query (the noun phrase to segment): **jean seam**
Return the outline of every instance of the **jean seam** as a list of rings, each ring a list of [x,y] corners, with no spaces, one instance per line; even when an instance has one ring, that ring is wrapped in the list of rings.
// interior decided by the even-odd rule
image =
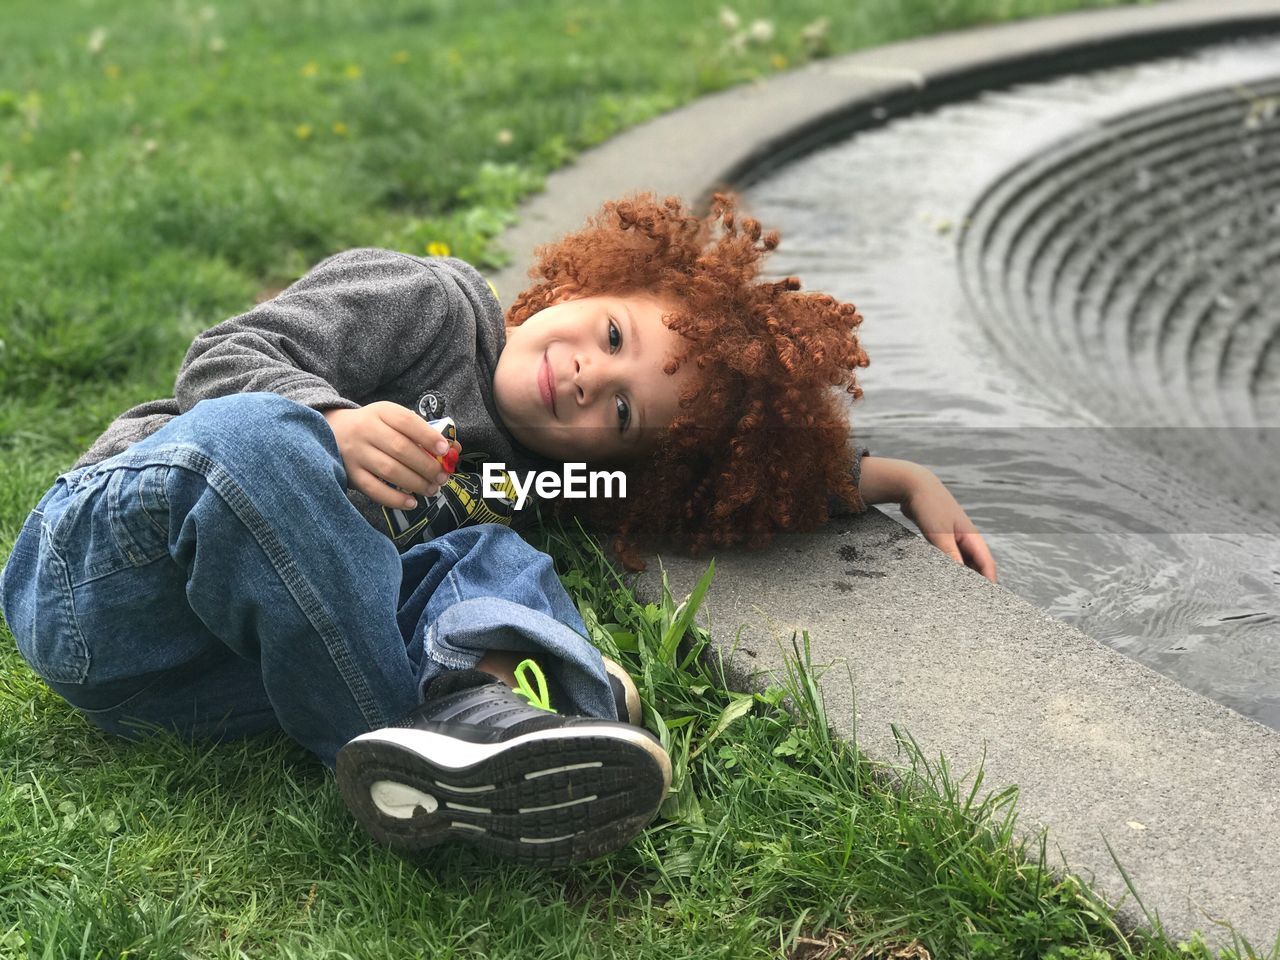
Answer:
[[[471,668],[475,662],[482,658],[482,653],[461,651],[440,640],[437,624],[433,623],[428,628],[425,644],[425,652],[430,659],[444,667],[457,670]]]
[[[45,663],[41,664],[53,680],[66,683],[83,683],[91,665],[89,649],[78,619],[69,569],[65,560],[56,548],[50,532],[46,544],[49,561],[59,580],[59,588],[57,592],[59,605],[64,608],[68,624],[73,634],[72,639],[76,647],[74,660],[76,672],[72,677],[57,676],[51,664]]]
[[[268,523],[232,476],[208,456],[194,449],[184,450],[182,459],[190,461],[192,469],[199,473],[245,526],[263,551],[275,572],[321,639],[328,654],[367,724],[373,729],[386,722],[377,707],[377,702],[357,671],[339,631],[325,613],[309,583],[298,572]]]
[[[76,709],[87,715],[100,716],[122,710],[156,688],[160,684],[165,681],[163,677],[157,677],[138,690],[130,694],[123,700],[116,704],[107,707],[87,709],[76,705]]]
[[[158,560],[168,555],[167,541],[162,550],[152,551],[155,556],[149,556],[129,530],[126,523],[122,520],[125,510],[121,504],[122,491],[126,482],[124,477],[118,470],[106,486],[108,519],[109,528],[119,550],[123,555],[130,566],[135,568]],[[138,492],[140,504],[140,487]]]
[[[155,482],[151,484],[149,492],[154,496],[161,509],[163,515],[167,515],[170,507],[165,490],[165,486],[171,469],[168,465],[156,465],[157,468],[163,469],[163,474],[157,473]],[[167,523],[163,523],[156,519],[148,508],[145,495],[148,491],[146,480],[148,475],[139,478],[139,504],[142,512],[159,533],[165,536],[167,544],[169,532]]]

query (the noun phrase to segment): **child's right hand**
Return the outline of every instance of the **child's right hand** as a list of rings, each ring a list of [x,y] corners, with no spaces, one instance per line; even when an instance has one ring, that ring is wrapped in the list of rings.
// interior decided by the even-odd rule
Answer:
[[[914,476],[905,499],[901,501],[901,512],[918,526],[925,538],[957,562],[975,570],[994,583],[998,582],[995,561],[984,539],[968,516],[939,478],[926,468],[921,467]]]
[[[434,495],[448,479],[449,474],[435,457],[449,451],[450,443],[413,410],[390,401],[378,401],[356,409],[336,408],[324,411],[323,415],[333,431],[348,477],[348,484],[381,505],[402,510],[415,504],[403,494],[382,481],[387,481],[407,492],[428,496]]]

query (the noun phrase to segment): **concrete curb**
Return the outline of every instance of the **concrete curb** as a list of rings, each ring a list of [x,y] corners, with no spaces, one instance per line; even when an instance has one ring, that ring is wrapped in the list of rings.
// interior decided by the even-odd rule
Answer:
[[[1212,944],[1231,943],[1218,921],[1229,921],[1261,950],[1280,932],[1280,735],[1128,659],[949,559],[916,534],[873,508],[861,516],[836,520],[817,533],[785,537],[763,554],[723,551],[701,617],[720,649],[736,649],[733,671],[742,682],[762,671],[780,671],[793,632],[809,631],[814,664],[848,662],[855,680],[851,690],[843,667],[822,680],[831,722],[873,758],[901,763],[890,724],[910,732],[929,758],[945,755],[956,777],[970,777],[982,763],[985,791],[1019,785],[1019,821],[1025,834],[1042,825],[1068,866],[1114,902],[1128,893],[1107,849],[1108,841],[1144,900],[1174,937],[1200,928]],[[1214,40],[1280,28],[1280,0],[1183,0],[1154,6],[1079,13],[919,39],[818,62],[761,83],[723,91],[625,132],[548,177],[546,191],[530,200],[502,241],[517,260],[492,278],[505,303],[524,286],[534,247],[579,227],[601,202],[643,188],[705,202],[721,186],[742,188],[777,166],[853,131],[991,86],[1157,56]],[[662,557],[677,599],[691,590],[707,563]],[[661,583],[656,563],[634,583],[641,598],[656,599]],[[1120,916],[1129,925],[1143,920],[1130,897]]]

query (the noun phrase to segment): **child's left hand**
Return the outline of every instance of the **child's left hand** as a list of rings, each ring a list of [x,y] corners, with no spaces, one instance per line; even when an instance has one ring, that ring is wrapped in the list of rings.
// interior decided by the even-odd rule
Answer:
[[[997,583],[996,564],[983,538],[965,512],[942,482],[930,472],[926,471],[914,481],[907,497],[900,503],[903,514],[919,527],[924,537],[957,562],[963,563],[992,581]]]

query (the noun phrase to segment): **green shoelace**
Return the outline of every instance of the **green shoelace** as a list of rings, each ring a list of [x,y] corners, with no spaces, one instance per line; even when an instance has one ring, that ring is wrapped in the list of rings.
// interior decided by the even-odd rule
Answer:
[[[514,692],[526,698],[531,706],[548,711],[555,712],[551,706],[545,677],[540,667],[531,659],[525,659],[515,667],[513,674],[516,684]],[[528,674],[532,674],[537,686],[536,692],[529,680]]]

